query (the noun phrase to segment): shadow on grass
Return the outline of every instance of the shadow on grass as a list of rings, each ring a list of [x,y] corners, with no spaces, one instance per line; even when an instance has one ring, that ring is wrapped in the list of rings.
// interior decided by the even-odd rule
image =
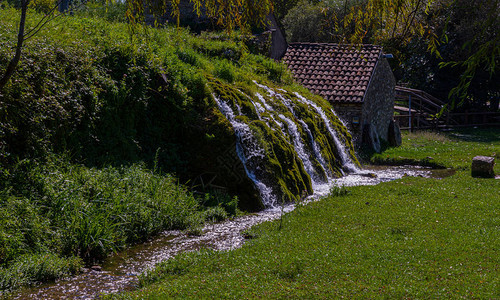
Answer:
[[[486,143],[490,143],[500,141],[500,127],[491,127],[487,128],[468,128],[460,129],[448,132],[445,134],[451,139],[469,142]]]

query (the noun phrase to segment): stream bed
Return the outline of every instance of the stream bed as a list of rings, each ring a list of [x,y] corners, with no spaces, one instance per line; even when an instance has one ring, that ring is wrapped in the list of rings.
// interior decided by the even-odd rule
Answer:
[[[283,212],[288,212],[294,210],[294,205],[290,204],[282,208],[270,209],[214,224],[207,224],[203,229],[203,234],[199,236],[191,236],[182,231],[166,231],[155,238],[145,243],[131,247],[106,259],[102,265],[86,269],[80,274],[74,277],[40,285],[25,289],[14,295],[13,299],[95,299],[104,294],[121,292],[136,289],[138,282],[138,275],[161,261],[169,259],[182,252],[195,251],[205,247],[220,251],[228,251],[242,246],[245,241],[242,232],[259,223],[279,218]],[[453,175],[456,171],[449,169],[433,169],[410,166],[397,166],[393,167],[381,166],[369,166],[359,172],[345,176],[319,187],[308,200],[313,201],[328,194],[332,186],[347,186],[372,185],[397,179],[408,176],[435,178],[443,178]]]

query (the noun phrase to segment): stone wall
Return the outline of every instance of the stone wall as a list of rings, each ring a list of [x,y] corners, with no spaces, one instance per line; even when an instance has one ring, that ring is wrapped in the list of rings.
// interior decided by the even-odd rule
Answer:
[[[334,108],[334,110],[338,116],[343,122],[346,126],[351,134],[353,139],[353,143],[354,143],[356,147],[359,147],[359,142],[361,142],[362,124],[362,119],[361,121],[362,113],[362,103],[355,104],[335,103],[331,103]]]
[[[267,20],[269,24],[268,26],[272,32],[272,39],[271,48],[269,54],[271,58],[279,61],[285,55],[288,45],[283,32],[277,22],[273,13],[272,13],[267,16]]]
[[[377,133],[379,138],[387,141],[389,124],[393,118],[395,93],[395,79],[389,64],[386,58],[381,58],[378,62],[373,74],[367,91],[364,100],[362,111],[361,123],[362,125],[369,124],[374,128]]]

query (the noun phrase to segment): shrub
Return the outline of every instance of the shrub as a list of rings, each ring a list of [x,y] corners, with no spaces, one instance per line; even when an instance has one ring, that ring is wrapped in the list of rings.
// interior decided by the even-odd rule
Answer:
[[[215,207],[212,207],[205,210],[203,214],[204,216],[204,220],[210,222],[217,223],[215,222],[220,222],[228,218],[228,215],[224,209],[224,208],[223,208],[219,206]]]
[[[28,7],[42,13],[46,14],[52,11],[53,11],[54,6],[56,5],[56,1],[52,0],[33,0],[29,2]]]
[[[233,67],[230,62],[224,59],[224,60],[218,62],[215,67],[215,74],[216,76],[225,80],[230,83],[234,82],[235,80],[235,73],[233,69]]]
[[[338,197],[345,196],[350,194],[350,191],[346,188],[347,187],[334,185],[330,189],[329,197]]]

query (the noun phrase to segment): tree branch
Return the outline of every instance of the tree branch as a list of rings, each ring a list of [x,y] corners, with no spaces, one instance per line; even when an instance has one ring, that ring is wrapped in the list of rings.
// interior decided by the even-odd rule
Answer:
[[[44,15],[42,19],[31,29],[25,34],[25,36],[29,36],[45,19],[46,18],[47,18],[55,11],[62,1],[63,0],[58,0],[60,1],[57,1],[55,6],[48,12]],[[47,22],[43,23],[46,24],[46,23]],[[41,25],[42,27],[44,26],[42,25]]]
[[[23,45],[26,17],[27,9],[29,0],[21,0],[21,17],[19,25],[18,37],[17,42],[15,55],[9,63],[5,72],[3,76],[0,80],[0,91],[2,90],[9,80],[13,74],[19,62]]]

